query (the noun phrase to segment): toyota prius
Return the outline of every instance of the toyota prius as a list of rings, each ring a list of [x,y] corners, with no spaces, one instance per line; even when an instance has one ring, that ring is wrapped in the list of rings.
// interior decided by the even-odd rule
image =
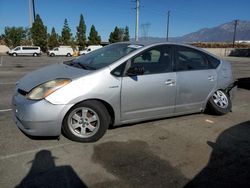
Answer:
[[[48,66],[27,74],[17,82],[12,102],[15,123],[26,135],[39,136],[59,136],[62,132],[71,140],[82,142],[92,142],[102,138],[109,126],[114,126],[167,117],[200,112],[209,109],[216,114],[221,115],[228,113],[232,108],[230,91],[233,81],[231,65],[227,62],[201,49],[186,45],[171,43],[158,43],[147,45],[127,43],[115,43],[69,61]]]

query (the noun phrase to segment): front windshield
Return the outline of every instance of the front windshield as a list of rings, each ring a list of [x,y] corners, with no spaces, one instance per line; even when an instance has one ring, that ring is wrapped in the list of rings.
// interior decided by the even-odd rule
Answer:
[[[13,50],[16,51],[20,50],[20,47],[17,47]]]
[[[116,61],[135,50],[142,47],[142,45],[132,45],[128,43],[115,43],[117,44],[112,44],[99,49],[85,55],[83,55],[78,58],[74,59],[71,63],[72,66],[74,66],[74,64],[78,64],[78,67],[95,70],[98,69],[102,68],[111,64]]]

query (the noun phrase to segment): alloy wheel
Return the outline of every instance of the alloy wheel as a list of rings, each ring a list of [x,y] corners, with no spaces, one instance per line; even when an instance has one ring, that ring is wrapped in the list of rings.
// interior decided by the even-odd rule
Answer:
[[[100,120],[98,114],[93,110],[89,108],[83,107],[82,107],[74,110],[70,113],[68,119],[68,123],[69,129],[75,136],[83,138],[87,138],[93,136],[98,130],[100,126]]]
[[[215,92],[214,92],[213,96],[213,100],[216,105],[221,108],[227,108],[228,104],[228,100],[227,96],[221,91],[219,90]]]

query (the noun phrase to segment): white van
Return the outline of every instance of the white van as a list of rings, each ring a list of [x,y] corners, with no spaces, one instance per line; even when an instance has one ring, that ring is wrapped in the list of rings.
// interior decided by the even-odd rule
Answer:
[[[13,49],[8,51],[8,54],[13,56],[24,55],[32,55],[36,57],[36,56],[41,55],[41,50],[39,46],[18,46]]]
[[[84,55],[92,51],[102,48],[104,46],[98,45],[91,45],[86,48],[86,49],[79,52],[80,55]]]
[[[68,56],[68,57],[72,56],[74,52],[71,46],[58,46],[60,47],[56,47],[51,50],[48,51],[48,55],[51,56]]]

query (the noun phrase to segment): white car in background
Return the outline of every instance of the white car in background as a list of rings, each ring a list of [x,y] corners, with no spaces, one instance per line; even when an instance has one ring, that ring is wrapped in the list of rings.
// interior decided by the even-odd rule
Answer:
[[[13,49],[8,51],[8,54],[13,56],[26,55],[32,55],[36,57],[36,56],[41,55],[41,50],[39,46],[18,46]]]
[[[65,56],[69,57],[73,55],[74,52],[71,46],[58,46],[60,47],[56,47],[51,50],[48,51],[48,55],[51,56]]]
[[[102,48],[104,46],[98,45],[91,45],[86,48],[86,49],[79,52],[80,55],[84,55],[92,51]]]

